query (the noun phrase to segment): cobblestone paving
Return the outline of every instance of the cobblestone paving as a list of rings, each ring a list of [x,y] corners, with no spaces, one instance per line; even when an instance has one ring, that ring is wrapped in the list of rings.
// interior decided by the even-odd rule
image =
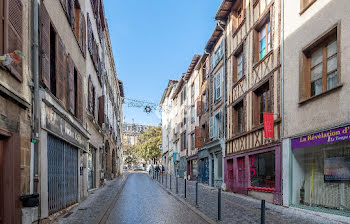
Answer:
[[[93,223],[100,214],[101,216],[101,212],[104,212],[109,203],[114,197],[128,176],[130,174],[126,173],[110,181],[108,181],[106,185],[96,190],[87,197],[87,199],[82,202],[77,206],[70,211],[73,213],[68,213],[58,218],[54,223],[57,224],[88,224]]]
[[[222,192],[222,206],[221,221],[217,223],[260,223],[261,209],[260,211],[261,201],[250,197],[229,192]],[[335,223],[350,223],[350,219],[344,222],[338,222],[326,217],[317,215],[316,213],[294,208],[286,208],[282,206],[266,203],[266,223],[280,224],[297,223],[313,224],[320,223],[328,224]],[[213,220],[217,221],[218,213],[218,189],[199,183],[198,186],[198,209]],[[186,201],[195,207],[195,181],[186,181]],[[178,196],[184,198],[184,178],[178,178]],[[158,182],[168,189],[170,189],[170,179],[169,175],[163,175],[163,184],[161,176]],[[171,191],[176,194],[176,177],[172,176],[171,179]]]

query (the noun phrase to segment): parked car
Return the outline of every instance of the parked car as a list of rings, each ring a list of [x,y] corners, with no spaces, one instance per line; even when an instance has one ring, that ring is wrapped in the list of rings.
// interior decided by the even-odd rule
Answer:
[[[123,171],[128,171],[128,167],[127,166],[123,166]]]

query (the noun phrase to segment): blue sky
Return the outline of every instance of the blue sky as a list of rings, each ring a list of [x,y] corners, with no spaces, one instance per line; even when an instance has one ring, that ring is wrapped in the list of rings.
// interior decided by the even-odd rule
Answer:
[[[159,104],[163,92],[167,85],[169,79],[179,79],[182,73],[186,72],[194,54],[202,54],[205,46],[215,26],[214,16],[222,0],[132,0],[104,0],[105,11],[112,43],[114,58],[117,69],[118,78],[122,80],[124,84],[125,97],[128,98],[152,102]],[[158,125],[160,122],[160,114],[153,112],[147,115],[142,108],[132,108],[124,104],[123,111],[126,123],[134,119],[135,123],[151,125]]]

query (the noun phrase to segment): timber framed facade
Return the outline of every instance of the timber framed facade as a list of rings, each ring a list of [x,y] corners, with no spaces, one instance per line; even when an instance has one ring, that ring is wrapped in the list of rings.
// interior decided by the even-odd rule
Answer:
[[[280,124],[281,119],[280,110],[280,35],[280,0],[261,0],[255,1],[243,0],[224,1],[216,16],[218,18],[227,19],[226,37],[227,41],[227,109],[225,175],[226,189],[233,191],[251,195],[255,197],[262,198],[277,204],[281,203],[281,154],[280,139],[281,135]],[[264,139],[263,112],[274,113],[274,139]],[[263,170],[257,168],[264,166]]]

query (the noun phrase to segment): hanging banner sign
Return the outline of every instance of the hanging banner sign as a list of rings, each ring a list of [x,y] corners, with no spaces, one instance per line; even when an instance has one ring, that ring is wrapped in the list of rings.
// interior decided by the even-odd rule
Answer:
[[[342,141],[346,140],[350,140],[350,126],[347,126],[339,128],[330,130],[304,136],[297,138],[291,140],[291,145],[292,149],[318,145]]]
[[[272,113],[264,113],[264,138],[274,138],[274,114]]]

